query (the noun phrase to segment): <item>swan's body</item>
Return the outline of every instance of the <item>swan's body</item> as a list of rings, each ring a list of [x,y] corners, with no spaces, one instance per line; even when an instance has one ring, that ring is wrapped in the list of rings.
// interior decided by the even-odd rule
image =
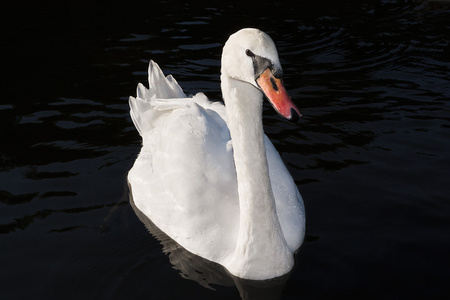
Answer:
[[[293,180],[273,145],[264,134],[262,124],[262,89],[268,94],[262,81],[267,66],[274,74],[281,75],[281,68],[275,46],[267,35],[255,29],[245,29],[231,36],[225,45],[222,60],[222,88],[225,105],[217,102],[211,102],[201,93],[188,98],[170,74],[166,79],[156,63],[151,62],[149,69],[149,90],[139,83],[136,98],[130,97],[131,117],[143,140],[143,148],[128,176],[135,205],[163,231],[188,250],[207,259],[221,264],[238,277],[250,279],[268,279],[283,275],[290,271],[294,264],[293,254],[302,244],[305,231],[305,218],[303,201]],[[291,102],[285,106],[274,103],[279,113],[290,119],[298,118],[299,112]],[[284,88],[277,86],[275,90],[283,92]],[[276,83],[280,84],[279,77],[275,76]]]

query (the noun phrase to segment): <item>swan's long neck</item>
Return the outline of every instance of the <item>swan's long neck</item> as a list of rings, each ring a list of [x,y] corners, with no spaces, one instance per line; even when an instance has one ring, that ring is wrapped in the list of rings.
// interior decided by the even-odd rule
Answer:
[[[267,273],[283,275],[291,269],[294,263],[292,254],[288,248],[281,229],[277,214],[271,185],[264,141],[264,135],[262,121],[262,106],[263,96],[261,92],[250,84],[232,79],[222,75],[222,90],[225,102],[227,114],[227,120],[231,135],[238,183],[238,189],[240,208],[240,224],[237,244],[230,270],[234,275],[255,279],[267,279]]]

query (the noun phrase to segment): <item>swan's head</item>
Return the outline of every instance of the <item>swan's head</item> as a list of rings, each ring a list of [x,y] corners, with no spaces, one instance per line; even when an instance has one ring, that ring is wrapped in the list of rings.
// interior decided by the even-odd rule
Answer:
[[[248,83],[252,85],[263,93],[278,113],[285,118],[293,122],[297,121],[301,115],[299,110],[292,101],[284,88],[282,78],[282,69],[275,44],[269,36],[260,30],[248,28],[239,31],[230,36],[223,49],[221,75],[237,80]]]

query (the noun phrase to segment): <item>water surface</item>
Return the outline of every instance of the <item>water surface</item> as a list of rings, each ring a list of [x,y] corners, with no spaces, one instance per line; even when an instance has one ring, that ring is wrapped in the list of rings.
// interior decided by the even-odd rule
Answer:
[[[268,33],[276,42],[284,70],[286,87],[305,117],[296,125],[282,121],[267,103],[264,110],[265,130],[281,154],[304,198],[307,214],[307,239],[297,255],[297,265],[281,292],[280,299],[445,299],[449,297],[450,241],[448,170],[450,166],[450,4],[446,1],[322,1],[283,1],[251,2],[231,1],[218,5],[203,0],[192,4],[181,1],[83,2],[41,3],[30,1],[7,11],[14,16],[3,39],[7,47],[4,57],[6,79],[0,103],[0,236],[1,296],[6,299],[144,299],[240,299],[240,293],[233,281],[226,285],[211,284],[209,289],[182,273],[158,239],[151,236],[130,205],[126,177],[139,151],[141,141],[129,117],[128,96],[134,95],[137,82],[146,83],[148,61],[154,59],[167,74],[173,74],[188,95],[202,90],[210,99],[220,100],[220,58],[222,45],[230,34],[243,27],[257,27]]]

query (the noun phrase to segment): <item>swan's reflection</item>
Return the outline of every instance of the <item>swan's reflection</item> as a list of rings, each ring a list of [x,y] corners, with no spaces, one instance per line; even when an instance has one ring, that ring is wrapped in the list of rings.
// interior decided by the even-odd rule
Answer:
[[[222,266],[191,253],[185,249],[162,231],[145,215],[135,206],[130,188],[129,196],[131,206],[138,217],[144,224],[152,235],[163,245],[163,252],[169,256],[169,260],[176,270],[178,270],[183,278],[193,280],[205,287],[212,289],[211,285],[217,285],[230,286],[235,285],[238,289],[242,299],[247,299],[270,300],[280,299],[286,282],[292,273],[289,273],[283,276],[276,278],[262,281],[242,279],[232,275]]]

